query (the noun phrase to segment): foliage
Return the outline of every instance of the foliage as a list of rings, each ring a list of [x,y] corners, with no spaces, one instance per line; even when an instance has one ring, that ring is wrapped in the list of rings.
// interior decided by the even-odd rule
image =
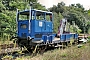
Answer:
[[[6,55],[6,56],[1,59],[3,60],[12,60],[13,57],[11,56]]]
[[[37,0],[0,0],[0,37],[1,37],[13,34],[15,35],[16,31],[16,9],[22,10],[29,9],[30,5],[29,7],[31,1],[33,3],[33,6],[32,4],[33,8],[37,9],[46,10],[45,7],[43,7],[39,2],[38,4]]]
[[[71,29],[73,32],[72,28],[75,27],[71,25],[73,25],[72,21],[74,21],[76,26],[79,28],[76,29],[78,33],[82,32],[83,33],[84,32],[84,28],[82,27],[85,27],[85,32],[88,33],[88,28],[90,25],[88,22],[89,22],[90,17],[90,13],[89,9],[88,11],[84,9],[83,5],[79,4],[80,3],[74,4],[69,5],[71,6],[65,6],[65,3],[64,2],[59,3],[58,4],[53,6],[54,7],[49,8],[50,11],[55,12],[58,14],[58,13],[62,13],[61,14],[65,19],[66,17],[71,26]],[[59,23],[60,22],[57,22],[57,26]],[[58,17],[53,17],[56,19]],[[61,4],[63,3],[64,5]],[[55,20],[55,21],[56,21],[57,20]],[[56,24],[56,23],[55,22],[55,24]]]

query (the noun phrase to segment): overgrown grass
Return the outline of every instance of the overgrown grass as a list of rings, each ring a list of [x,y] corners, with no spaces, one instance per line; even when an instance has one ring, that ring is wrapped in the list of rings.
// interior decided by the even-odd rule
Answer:
[[[0,37],[0,45],[3,44],[10,44],[14,42],[12,41],[10,41],[10,36],[6,36],[4,37]]]
[[[72,46],[68,48],[63,49],[65,50],[61,49],[57,49],[50,51],[45,52],[43,55],[38,54],[34,57],[30,58],[32,57],[28,56],[23,57],[23,60],[90,60],[90,43],[86,43],[88,44],[82,44],[82,46],[83,47],[79,48],[76,46]],[[16,60],[18,60],[17,58]]]
[[[13,44],[13,41],[0,41],[0,45],[3,44]]]

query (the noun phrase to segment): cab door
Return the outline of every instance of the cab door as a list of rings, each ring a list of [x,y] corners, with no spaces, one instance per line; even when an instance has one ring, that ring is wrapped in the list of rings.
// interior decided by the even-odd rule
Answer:
[[[23,20],[25,21],[18,21],[18,36],[24,38],[26,38],[28,35],[28,27],[29,23],[28,20]]]

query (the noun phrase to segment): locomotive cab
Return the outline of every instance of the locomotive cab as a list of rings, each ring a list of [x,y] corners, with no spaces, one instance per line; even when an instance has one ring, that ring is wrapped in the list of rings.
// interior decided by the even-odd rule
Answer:
[[[52,35],[53,31],[53,16],[52,12],[48,12],[39,10],[31,9],[32,10],[18,11],[17,9],[17,15],[16,19],[17,23],[17,28],[18,42],[20,44],[26,44],[30,45],[30,43],[38,43],[39,40],[39,43],[42,43],[43,41],[42,37],[45,35],[49,36]]]

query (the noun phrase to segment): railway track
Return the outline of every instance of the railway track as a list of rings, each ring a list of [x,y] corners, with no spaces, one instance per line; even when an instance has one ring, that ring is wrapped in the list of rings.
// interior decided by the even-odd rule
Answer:
[[[18,47],[19,46],[12,43],[10,44],[1,44],[0,47],[0,55],[1,55],[14,52],[15,51],[19,51],[21,49]]]
[[[0,45],[0,60],[2,60],[2,58],[4,58],[5,56],[10,56],[11,55],[14,58],[14,57],[18,57],[19,56],[19,54],[21,54],[23,50],[24,51],[24,49],[21,51],[21,48],[19,46],[12,43],[11,44],[2,44]],[[21,52],[21,53],[20,53]]]
[[[30,51],[23,49],[22,52],[18,45],[14,46],[14,44],[2,44],[4,45],[0,45],[0,60],[4,57],[7,56],[11,56],[15,58],[23,55],[26,56],[24,55],[29,55],[30,57],[30,55],[34,56],[38,53],[35,52],[42,53],[46,50],[47,47],[46,46],[42,47],[40,47],[36,46],[33,51],[32,54]],[[48,50],[49,50],[49,49],[48,48]]]

